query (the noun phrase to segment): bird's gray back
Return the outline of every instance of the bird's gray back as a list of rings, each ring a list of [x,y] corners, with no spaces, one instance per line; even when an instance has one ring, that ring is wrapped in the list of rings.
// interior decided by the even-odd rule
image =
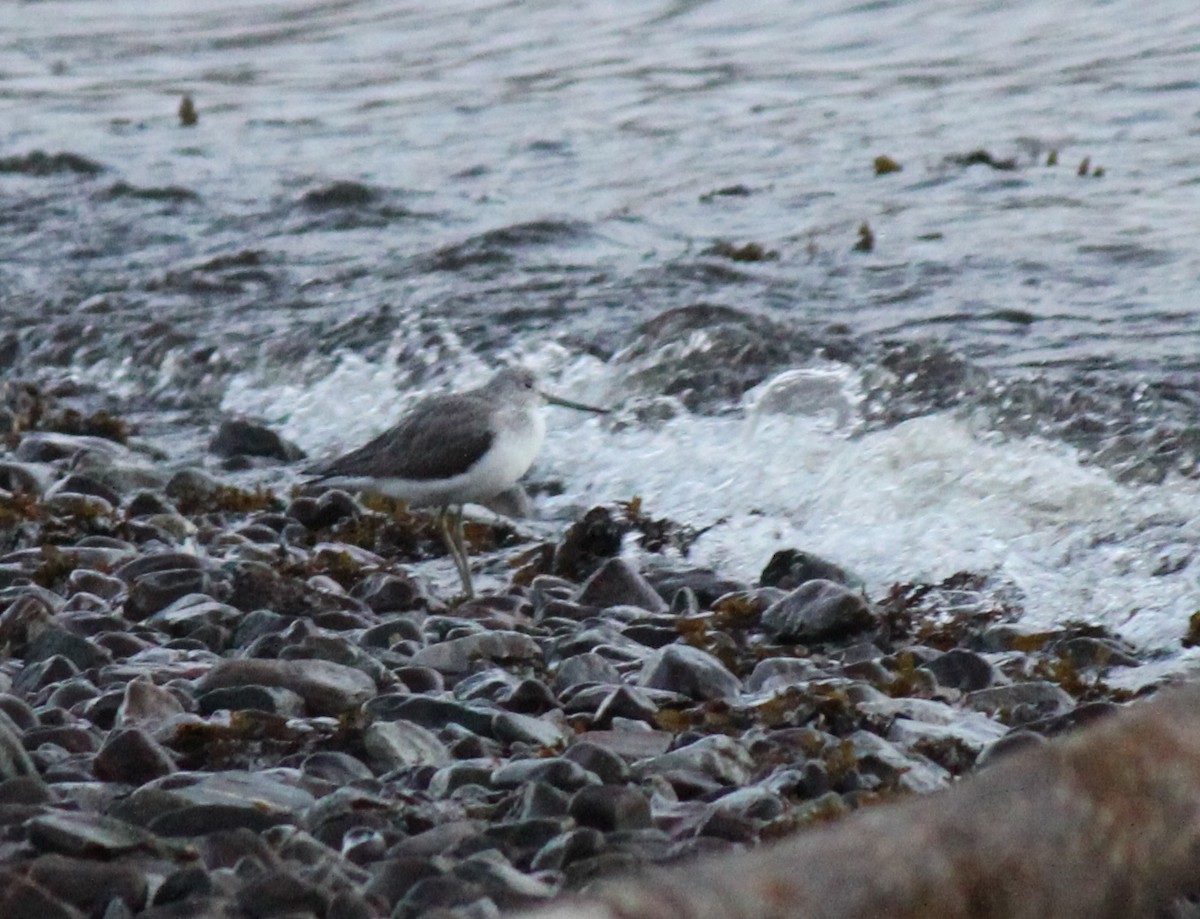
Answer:
[[[394,478],[424,481],[447,478],[467,472],[490,448],[496,436],[492,422],[492,404],[478,393],[431,396],[421,401],[395,426],[361,447],[314,471],[324,477],[351,477]]]

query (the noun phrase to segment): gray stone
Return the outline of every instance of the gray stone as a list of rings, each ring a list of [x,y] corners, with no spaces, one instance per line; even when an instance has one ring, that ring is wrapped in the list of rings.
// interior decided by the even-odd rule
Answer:
[[[382,720],[405,719],[428,728],[440,729],[449,724],[460,725],[476,735],[492,737],[494,711],[453,701],[416,694],[389,693],[377,696],[366,703],[365,709],[370,716]]]
[[[185,712],[182,703],[168,690],[155,684],[146,676],[139,676],[126,684],[122,699],[116,714],[116,725],[121,726],[147,726],[160,727],[172,718]]]
[[[633,767],[635,776],[658,774],[677,769],[694,770],[710,777],[723,784],[743,785],[748,782],[754,767],[754,760],[746,749],[734,739],[723,735],[709,735],[671,751],[636,762]]]
[[[653,612],[668,612],[669,605],[645,578],[624,559],[613,558],[606,561],[584,584],[575,600],[582,605],[604,608],[625,605],[638,607]]]
[[[291,690],[277,686],[248,685],[213,690],[202,694],[196,699],[199,712],[204,715],[210,715],[219,710],[238,711],[252,710],[266,712],[284,717],[299,717],[305,714],[305,702],[301,696]]]
[[[125,728],[111,731],[94,758],[93,768],[97,777],[103,781],[116,782],[139,785],[177,770],[169,752],[139,728]]]
[[[1042,718],[1064,714],[1075,706],[1074,699],[1056,684],[1046,681],[1032,681],[993,687],[970,693],[964,699],[965,704],[972,709],[1000,717],[1004,720],[1016,723],[1024,723]]]
[[[651,688],[670,690],[701,701],[734,698],[741,692],[741,682],[714,656],[688,645],[672,645],[662,649],[646,660],[638,680],[639,684]]]
[[[608,832],[647,828],[653,826],[649,800],[640,790],[619,785],[594,785],[582,788],[573,795],[569,807],[569,814],[581,826],[594,828],[604,832]]]
[[[146,903],[148,887],[146,872],[143,866],[135,863],[101,861],[91,858],[70,858],[57,854],[47,854],[37,858],[29,866],[29,877],[45,888],[54,892],[56,896],[78,908],[94,914],[103,909],[115,898],[134,911],[140,911]]]
[[[155,851],[159,846],[153,834],[116,818],[90,813],[60,811],[32,818],[26,824],[31,844],[41,851],[52,851],[67,855],[93,857],[100,855],[112,857],[141,850]]]
[[[123,609],[125,617],[135,622],[145,620],[177,600],[190,594],[211,594],[215,586],[215,581],[209,572],[190,568],[182,568],[152,571],[138,577],[131,588]]]
[[[557,788],[568,791],[573,791],[597,780],[585,770],[575,762],[562,757],[551,758],[520,760],[508,763],[495,770],[491,777],[491,784],[498,788],[513,788],[531,781],[543,781]]]
[[[456,674],[469,672],[477,661],[524,661],[539,660],[543,657],[541,647],[531,638],[518,632],[506,631],[487,631],[433,644],[419,650],[411,658],[410,665],[428,667],[442,673]]]
[[[812,580],[825,580],[849,586],[858,586],[862,584],[861,580],[850,575],[841,567],[813,554],[793,549],[776,551],[760,575],[760,584],[765,587],[776,587],[784,590],[791,591]]]
[[[622,758],[610,750],[588,741],[589,734],[585,734],[580,741],[570,746],[563,755],[563,757],[577,763],[600,778],[603,783],[613,785],[625,784],[630,778],[629,767]]]
[[[972,692],[988,688],[996,682],[998,674],[995,668],[987,659],[976,653],[968,650],[955,648],[924,665],[934,675],[939,685],[957,689],[966,692]]]
[[[308,709],[314,715],[335,715],[359,705],[377,694],[377,685],[371,677],[357,669],[328,661],[306,660],[223,659],[215,664],[207,674],[197,682],[197,691],[202,692],[248,684],[281,687],[293,691],[303,698]]]
[[[50,628],[43,631],[27,645],[23,658],[29,662],[43,661],[60,654],[81,670],[85,670],[112,662],[111,653],[87,639],[60,628]]]
[[[860,767],[874,774],[884,781],[893,782],[902,789],[917,793],[926,793],[948,786],[951,776],[946,770],[919,754],[907,754],[881,737],[865,730],[857,730],[847,737],[859,761]]]
[[[762,692],[800,685],[810,680],[827,676],[820,668],[808,661],[800,658],[782,658],[777,657],[760,660],[744,683],[748,692]]]
[[[878,616],[861,594],[843,585],[828,580],[816,579],[805,583],[766,610],[762,618],[763,628],[773,640],[781,642],[811,642],[835,639],[873,628],[877,625]]]
[[[22,730],[4,711],[0,710],[0,781],[26,776],[41,781],[35,765],[27,753],[21,740]]]
[[[589,652],[568,657],[560,663],[555,673],[552,686],[559,692],[583,683],[596,683],[612,685],[622,684],[620,673],[610,660],[594,652]]]
[[[503,742],[517,742],[529,744],[544,748],[558,748],[565,742],[566,736],[564,727],[546,718],[539,718],[512,712],[499,712],[494,718],[492,724],[492,733],[495,738]]]
[[[383,772],[408,766],[423,765],[442,766],[450,762],[451,757],[445,745],[431,731],[413,722],[402,721],[376,721],[369,725],[363,733],[363,744],[372,764],[378,771]]]

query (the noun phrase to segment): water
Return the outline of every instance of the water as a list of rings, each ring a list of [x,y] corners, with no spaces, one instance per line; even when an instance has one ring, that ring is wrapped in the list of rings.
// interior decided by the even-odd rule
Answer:
[[[385,1],[188,3],[51,1],[7,6],[0,22],[0,157],[65,150],[101,164],[101,174],[0,172],[0,346],[13,374],[75,382],[86,398],[112,403],[182,459],[194,459],[222,411],[263,415],[315,454],[364,439],[396,419],[412,392],[479,382],[498,359],[519,358],[539,368],[562,394],[618,407],[618,426],[556,414],[534,478],[560,480],[565,491],[539,508],[552,520],[587,502],[642,497],[651,512],[707,528],[692,557],[749,578],[783,545],[820,551],[860,572],[877,593],[894,580],[942,577],[962,568],[993,571],[1021,592],[1032,624],[1094,617],[1146,646],[1175,652],[1197,597],[1196,535],[1200,408],[1197,247],[1200,14],[1187,2],[859,3],[455,3],[405,10]],[[799,367],[833,374],[847,395],[843,406],[784,399],[749,423],[746,389]],[[652,317],[699,302],[735,309],[767,326],[693,322],[682,335],[638,331]],[[183,92],[194,95],[200,124],[182,129],[175,112]],[[720,244],[759,244],[762,260],[733,260]],[[894,157],[904,170],[876,177],[877,155]],[[853,251],[863,222],[875,235],[872,252]],[[979,149],[1011,170],[961,160]]]

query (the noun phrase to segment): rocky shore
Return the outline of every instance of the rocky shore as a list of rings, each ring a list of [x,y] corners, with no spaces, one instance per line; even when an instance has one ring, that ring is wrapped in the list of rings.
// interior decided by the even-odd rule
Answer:
[[[0,457],[0,914],[8,919],[219,917],[350,919],[494,916],[612,876],[708,853],[739,850],[905,795],[935,791],[1005,755],[1104,716],[1130,697],[1104,682],[1110,669],[1141,664],[1138,652],[1095,626],[1077,624],[1035,634],[1019,626],[1019,598],[983,574],[963,573],[938,584],[896,584],[883,596],[868,597],[849,570],[797,548],[767,558],[757,583],[742,583],[686,563],[687,526],[651,518],[638,500],[590,509],[553,542],[528,543],[504,526],[469,525],[467,540],[508,588],[465,603],[436,590],[421,563],[445,552],[430,518],[340,492],[245,490],[222,471],[295,457],[265,430],[224,430],[213,442],[224,463],[180,469],[110,417],[53,409],[34,389],[8,385],[0,402],[6,445]]]

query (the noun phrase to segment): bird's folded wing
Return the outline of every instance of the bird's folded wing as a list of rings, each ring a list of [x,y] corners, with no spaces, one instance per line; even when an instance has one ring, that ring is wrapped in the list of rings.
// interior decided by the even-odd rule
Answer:
[[[343,477],[396,478],[421,481],[448,478],[467,472],[487,451],[496,437],[489,423],[489,406],[479,400],[459,398],[433,397],[422,401],[397,425],[356,450],[309,471],[320,478]]]

